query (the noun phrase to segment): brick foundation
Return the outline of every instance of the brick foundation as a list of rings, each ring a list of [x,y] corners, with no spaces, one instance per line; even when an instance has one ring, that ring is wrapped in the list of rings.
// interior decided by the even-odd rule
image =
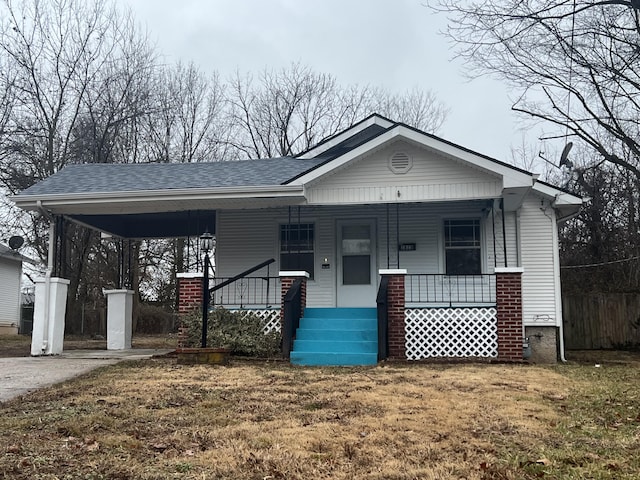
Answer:
[[[392,359],[406,359],[405,305],[405,279],[406,271],[402,270],[381,270],[380,274],[389,277],[387,297],[388,307],[387,315],[388,323],[388,356]]]
[[[182,350],[185,346],[185,341],[187,334],[186,328],[181,320],[183,316],[188,314],[196,310],[202,310],[203,294],[203,273],[181,273],[177,275],[178,281],[178,306],[179,322],[177,340],[177,348]]]
[[[514,268],[497,268],[496,273],[496,287],[498,343],[498,361],[523,361],[523,327],[522,304],[522,269]]]

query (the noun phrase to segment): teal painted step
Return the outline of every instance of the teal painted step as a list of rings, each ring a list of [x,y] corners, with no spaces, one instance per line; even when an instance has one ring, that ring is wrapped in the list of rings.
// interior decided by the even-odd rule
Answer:
[[[352,330],[362,330],[377,329],[377,319],[357,318],[337,318],[333,317],[329,318],[319,317],[304,317],[300,319],[299,328],[315,330],[318,329],[330,329],[347,331]]]
[[[345,330],[324,328],[310,329],[306,328],[297,330],[296,339],[301,340],[335,341],[368,341],[377,342],[377,325],[375,328],[364,330]]]
[[[377,342],[369,341],[334,341],[304,340],[296,339],[294,342],[293,350],[300,352],[324,352],[347,353],[377,353]]]
[[[376,308],[335,308],[315,307],[305,308],[304,317],[307,318],[313,317],[334,318],[377,318],[377,312]]]
[[[340,366],[375,365],[377,361],[377,312],[375,308],[306,308],[298,329],[290,357],[291,363],[301,365]]]
[[[290,357],[291,363],[298,365],[309,366],[360,366],[373,365],[377,364],[377,353],[357,354],[358,353],[310,352],[298,352],[292,351]]]

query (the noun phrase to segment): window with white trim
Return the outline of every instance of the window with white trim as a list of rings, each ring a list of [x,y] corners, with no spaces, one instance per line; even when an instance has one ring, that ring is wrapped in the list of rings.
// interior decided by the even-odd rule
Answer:
[[[314,278],[314,223],[302,223],[300,224],[286,224],[280,225],[280,270],[285,271],[305,271],[309,273],[310,279]]]
[[[444,220],[445,267],[447,275],[472,275],[481,274],[481,248],[480,219],[448,219]]]

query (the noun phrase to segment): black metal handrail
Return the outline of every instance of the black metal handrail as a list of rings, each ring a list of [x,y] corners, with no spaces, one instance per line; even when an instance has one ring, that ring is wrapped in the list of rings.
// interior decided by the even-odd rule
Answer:
[[[296,279],[285,295],[284,300],[284,314],[282,332],[282,353],[284,358],[289,358],[292,349],[295,333],[299,326],[299,322],[302,315],[302,279]]]
[[[241,309],[246,305],[265,305],[267,308],[274,304],[279,304],[279,292],[277,288],[279,277],[269,277],[269,265],[276,261],[272,258],[231,277],[216,277],[211,280],[216,284],[209,289],[210,297],[214,304],[240,306]],[[266,276],[249,277],[248,275],[257,271],[267,266],[267,272]],[[235,289],[227,288],[239,281],[241,282],[240,286],[234,285]],[[223,289],[226,289],[217,296],[214,293]],[[218,302],[215,301],[218,296]]]
[[[236,275],[236,276],[232,277],[225,281],[209,289],[211,293],[224,287],[258,270],[275,262],[275,259],[271,258],[272,259],[267,260]]]
[[[484,305],[496,303],[496,286],[494,274],[463,275],[429,274],[410,274],[405,276],[405,300],[407,304],[419,304],[455,306],[462,305]]]
[[[385,360],[388,356],[388,290],[389,276],[382,276],[376,299],[377,307],[378,344],[378,361]]]

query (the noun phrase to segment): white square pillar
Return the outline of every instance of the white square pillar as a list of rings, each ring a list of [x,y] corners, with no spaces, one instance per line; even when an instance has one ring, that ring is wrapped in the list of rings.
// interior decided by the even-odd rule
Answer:
[[[66,279],[56,277],[35,279],[35,289],[34,312],[31,348],[31,356],[50,355],[57,355],[62,353],[63,349],[67,292],[70,281]]]
[[[133,298],[134,290],[119,289],[117,290],[103,290],[107,300],[107,350],[122,350],[131,348],[132,332],[132,320]]]

